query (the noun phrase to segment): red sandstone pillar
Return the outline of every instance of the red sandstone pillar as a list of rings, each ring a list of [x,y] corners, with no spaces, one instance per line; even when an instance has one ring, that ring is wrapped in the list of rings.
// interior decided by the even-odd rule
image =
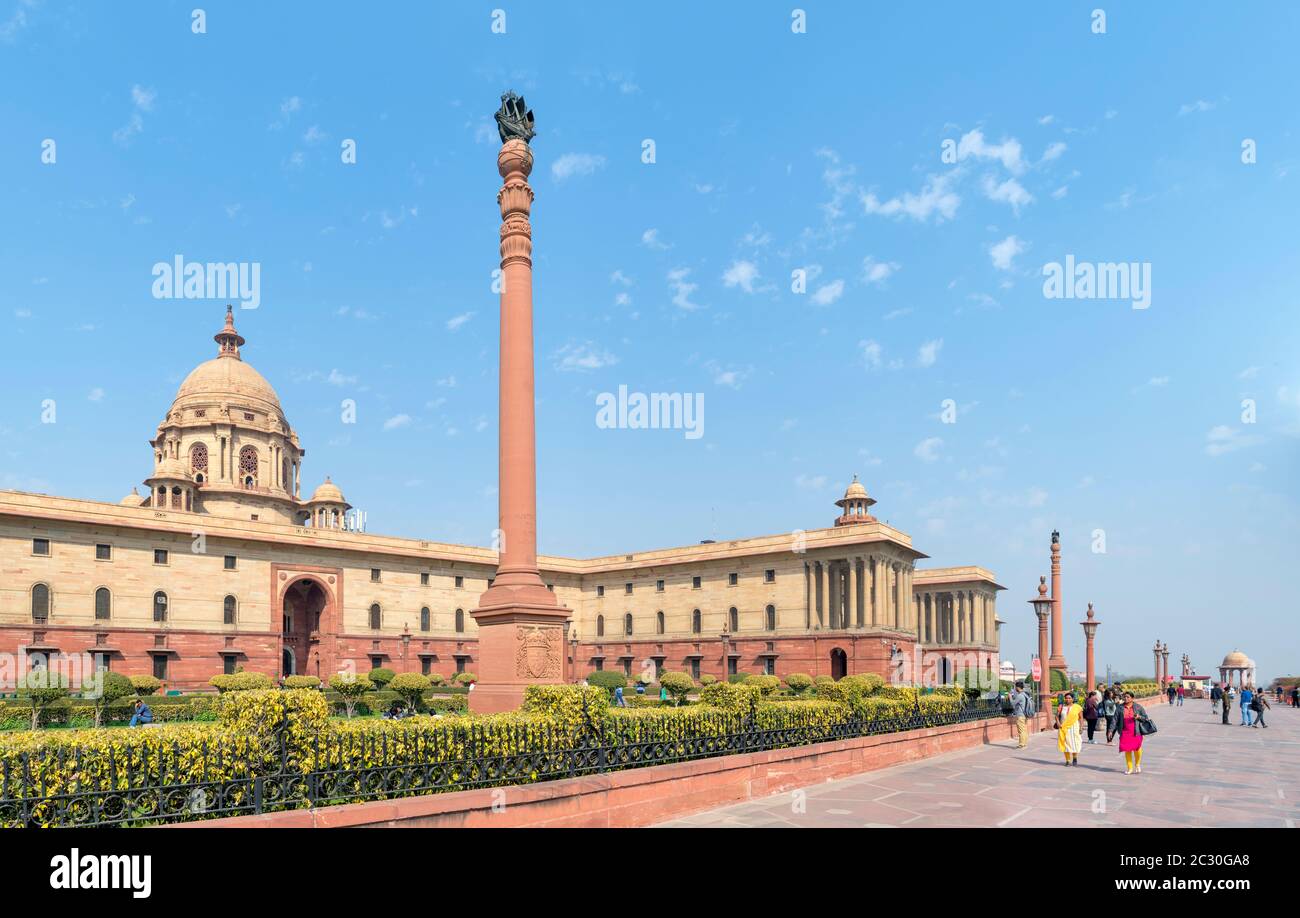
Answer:
[[[498,169],[505,182],[497,195],[501,213],[500,248],[503,287],[500,302],[499,481],[499,560],[495,579],[471,613],[478,625],[480,679],[470,696],[470,710],[478,714],[518,708],[526,685],[561,682],[563,675],[563,623],[570,616],[540,578],[536,557],[535,409],[531,280],[531,227],[528,219],[534,195],[527,181],[534,160],[527,142],[514,137],[503,144],[498,156]]]
[[[1160,668],[1161,664],[1160,653],[1160,641],[1157,640],[1153,648],[1155,672],[1155,680],[1158,686],[1161,687],[1161,673]]]
[[[1067,665],[1063,653],[1063,615],[1060,576],[1061,572],[1059,532],[1054,530],[1052,534],[1051,549],[1051,596],[1052,600],[1051,653],[1049,664],[1051,669],[1065,670]]]
[[[1085,633],[1086,641],[1086,677],[1087,691],[1091,692],[1095,687],[1095,667],[1094,644],[1096,632],[1100,621],[1095,619],[1095,614],[1092,603],[1088,603],[1086,620],[1081,623]]]

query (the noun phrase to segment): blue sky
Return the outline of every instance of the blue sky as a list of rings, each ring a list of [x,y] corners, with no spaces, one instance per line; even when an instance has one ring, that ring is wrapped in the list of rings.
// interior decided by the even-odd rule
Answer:
[[[791,4],[506,4],[506,34],[492,33],[492,4],[206,4],[207,34],[191,33],[190,4],[0,4],[0,271],[2,486],[114,501],[149,473],[148,439],[188,370],[213,355],[225,302],[153,299],[151,266],[173,258],[260,263],[262,306],[236,313],[248,360],[273,382],[306,448],[306,486],[331,475],[378,532],[486,544],[495,525],[497,178],[492,114],[504,89],[520,90],[537,113],[534,225],[541,550],[601,554],[824,526],[854,472],[934,565],[981,563],[999,576],[1006,655],[1025,667],[1035,638],[1029,605],[1054,527],[1064,537],[1067,657],[1080,664],[1085,602],[1098,608],[1100,663],[1145,673],[1156,637],[1206,670],[1238,645],[1268,674],[1300,670],[1294,612],[1300,395],[1296,291],[1300,164],[1293,55],[1300,13],[1292,4],[1107,4],[1106,34],[1093,34],[1090,4],[807,4],[807,34],[791,32]],[[597,429],[595,397],[622,384],[637,392],[704,392],[705,433]],[[1041,269],[1065,259],[1150,264],[1152,302],[1045,299]],[[358,423],[339,423],[343,398],[357,400]],[[41,400],[57,400],[57,423],[40,423]],[[340,162],[340,143],[356,140],[357,164]],[[791,271],[809,274],[807,294],[791,292]],[[57,142],[55,164],[40,162],[44,139]],[[1255,399],[1255,423],[1243,423],[1242,399]],[[1246,138],[1256,142],[1257,163],[1241,162]],[[956,163],[941,159],[945,139],[959,145]],[[940,419],[945,398],[957,405],[956,423]]]

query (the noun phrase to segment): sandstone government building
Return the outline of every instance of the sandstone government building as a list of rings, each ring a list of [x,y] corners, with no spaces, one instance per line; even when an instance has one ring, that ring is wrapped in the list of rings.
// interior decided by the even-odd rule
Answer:
[[[117,504],[0,490],[0,650],[37,665],[57,654],[91,654],[99,666],[126,674],[154,674],[170,689],[201,689],[214,674],[244,669],[272,674],[306,673],[326,679],[339,670],[379,668],[429,673],[473,672],[479,649],[472,610],[496,571],[497,556],[491,549],[377,535],[350,527],[345,494],[328,479],[303,498],[303,449],[270,383],[241,356],[243,343],[228,309],[216,356],[191,371],[151,439],[154,468],[144,484]],[[573,616],[565,640],[567,671],[574,679],[601,668],[630,674],[667,669],[721,677],[730,673],[888,674],[923,650],[939,661],[941,678],[975,657],[996,671],[998,647],[995,576],[982,566],[925,568],[910,536],[879,521],[868,511],[875,502],[856,478],[839,501],[834,525],[795,532],[593,558],[539,557],[544,582]]]

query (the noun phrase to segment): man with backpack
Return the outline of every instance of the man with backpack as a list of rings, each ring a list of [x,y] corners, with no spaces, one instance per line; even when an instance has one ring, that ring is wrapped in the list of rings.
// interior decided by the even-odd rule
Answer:
[[[1268,728],[1264,720],[1264,710],[1271,708],[1263,691],[1258,691],[1253,694],[1251,705],[1251,709],[1255,717],[1255,722],[1252,726]]]

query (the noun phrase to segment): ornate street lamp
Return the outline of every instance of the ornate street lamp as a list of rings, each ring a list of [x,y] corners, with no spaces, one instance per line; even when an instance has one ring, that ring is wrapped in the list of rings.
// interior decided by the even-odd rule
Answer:
[[[1096,619],[1092,603],[1090,601],[1087,608],[1086,618],[1081,624],[1085,633],[1086,643],[1086,677],[1087,691],[1092,692],[1095,687],[1095,667],[1094,646],[1095,636],[1100,622]]]
[[[1046,577],[1042,575],[1038,589],[1038,595],[1029,601],[1033,608],[1038,620],[1038,657],[1040,664],[1040,677],[1038,681],[1038,712],[1046,712],[1050,710],[1048,699],[1050,680],[1048,638],[1048,625],[1053,606],[1053,600],[1048,593]]]

